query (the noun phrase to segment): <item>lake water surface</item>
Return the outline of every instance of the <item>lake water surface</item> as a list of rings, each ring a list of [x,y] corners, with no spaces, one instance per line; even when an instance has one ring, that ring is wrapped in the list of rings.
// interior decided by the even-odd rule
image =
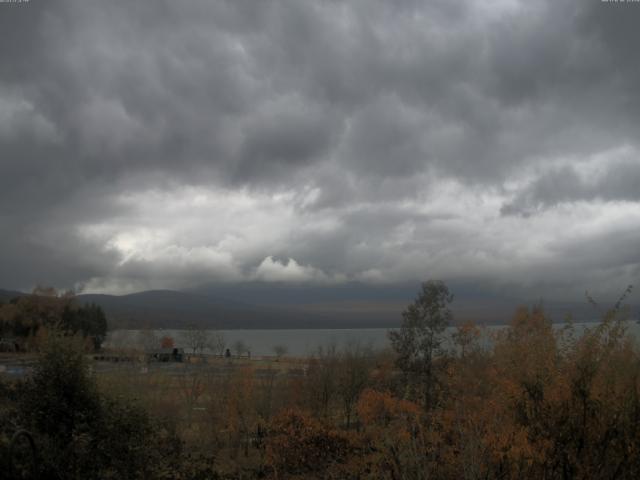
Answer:
[[[350,344],[358,344],[362,346],[369,346],[375,349],[383,349],[389,347],[388,333],[390,329],[378,328],[365,328],[363,329],[299,329],[239,330],[220,330],[216,332],[221,334],[227,347],[234,351],[234,345],[238,342],[242,342],[254,356],[265,356],[274,355],[274,346],[285,346],[288,355],[305,356],[315,353],[319,347],[326,347],[332,345],[342,348]],[[131,348],[158,347],[160,337],[167,336],[173,338],[176,346],[187,349],[186,330],[115,330],[110,332],[104,346],[114,348]],[[491,333],[505,326],[487,326],[482,328],[481,345],[486,346],[491,345]],[[634,321],[629,321],[627,325],[630,333],[640,339],[640,325]],[[574,324],[576,334],[580,334],[587,328],[593,328],[598,322]],[[452,348],[450,335],[456,330],[450,327],[446,332],[445,348]],[[561,328],[566,324],[554,324],[555,328]]]

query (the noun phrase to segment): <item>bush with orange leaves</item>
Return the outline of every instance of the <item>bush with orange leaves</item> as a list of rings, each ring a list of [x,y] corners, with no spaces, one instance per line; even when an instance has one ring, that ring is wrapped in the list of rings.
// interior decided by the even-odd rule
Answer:
[[[354,453],[354,446],[352,440],[346,432],[331,428],[312,417],[306,412],[294,408],[282,411],[270,422],[268,437],[266,444],[265,464],[274,479],[309,478],[331,478],[331,470],[338,476],[339,465],[346,463],[350,455]],[[345,478],[343,475],[335,478]]]
[[[172,337],[168,336],[163,336],[160,341],[160,348],[165,349],[170,349],[174,348],[175,344],[174,340]]]
[[[415,403],[395,397],[390,392],[382,392],[371,389],[366,389],[361,395],[357,405],[357,412],[360,419],[365,425],[386,427],[390,425],[392,421],[402,420],[407,423],[416,422],[420,414],[420,407]]]
[[[517,311],[510,325],[496,336],[493,350],[483,355],[463,358],[454,363],[447,382],[450,395],[441,415],[444,454],[449,453],[438,474],[438,478],[637,478],[640,473],[640,355],[637,346],[625,333],[623,317],[608,314],[601,324],[579,333],[570,325],[563,329],[554,329],[548,317],[538,308]]]
[[[370,476],[362,478],[391,479],[413,479],[430,478],[438,468],[438,452],[442,450],[437,445],[440,437],[439,430],[430,415],[425,414],[424,409],[416,403],[396,397],[389,392],[383,392],[367,389],[362,393],[357,406],[358,415],[364,425],[365,443],[368,447],[366,461],[366,471],[371,472]]]

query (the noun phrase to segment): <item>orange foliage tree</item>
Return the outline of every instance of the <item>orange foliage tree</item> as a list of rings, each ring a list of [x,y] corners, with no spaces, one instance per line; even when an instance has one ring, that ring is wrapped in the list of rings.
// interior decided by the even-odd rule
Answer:
[[[284,410],[271,421],[269,428],[269,436],[266,445],[265,463],[269,471],[274,478],[327,478],[327,472],[332,469],[339,469],[339,464],[345,464],[354,450],[354,446],[347,433],[327,426],[301,410],[293,408]]]

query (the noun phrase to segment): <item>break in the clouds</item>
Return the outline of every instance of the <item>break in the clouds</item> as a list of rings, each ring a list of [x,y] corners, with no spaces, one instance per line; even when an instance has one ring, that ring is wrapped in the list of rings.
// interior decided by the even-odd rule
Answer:
[[[637,55],[640,4],[574,0],[521,1],[243,0],[125,1],[71,0],[32,0],[26,3],[0,3],[0,286],[26,289],[38,283],[120,293],[149,288],[186,288],[214,282],[272,281],[329,284],[352,281],[391,283],[436,278],[476,283],[480,288],[531,289],[544,294],[619,289],[640,279],[640,62]]]

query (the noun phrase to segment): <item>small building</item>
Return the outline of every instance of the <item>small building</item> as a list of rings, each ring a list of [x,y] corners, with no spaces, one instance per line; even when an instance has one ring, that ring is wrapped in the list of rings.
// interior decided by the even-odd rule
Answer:
[[[181,348],[161,348],[147,353],[147,357],[149,361],[168,362],[182,362],[184,358],[184,350]]]
[[[142,360],[140,356],[132,353],[112,352],[102,352],[97,354],[93,355],[93,359],[96,361],[116,363],[123,362],[138,362]]]

